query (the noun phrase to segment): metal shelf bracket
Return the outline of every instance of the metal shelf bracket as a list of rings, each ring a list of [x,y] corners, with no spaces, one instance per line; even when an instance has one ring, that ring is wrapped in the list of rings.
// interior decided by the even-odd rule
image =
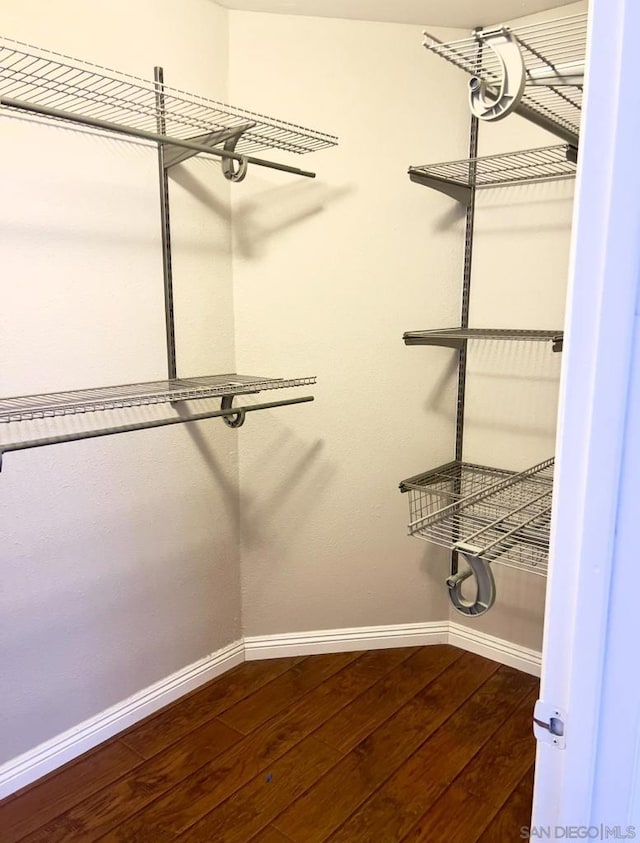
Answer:
[[[235,154],[237,145],[245,132],[256,126],[256,122],[249,122],[244,125],[202,135],[188,139],[194,144],[211,148],[220,147],[226,152]],[[220,159],[222,172],[226,179],[233,182],[240,182],[245,178],[249,162],[247,157],[241,154],[236,157],[224,157]],[[163,166],[166,170],[200,153],[194,149],[187,149],[182,146],[170,142],[163,144],[164,154]]]
[[[255,127],[256,122],[249,122],[243,126],[230,128],[200,135],[188,139],[194,144],[211,147],[222,145],[227,152],[235,152],[235,147],[239,139],[245,131]],[[163,144],[164,154],[164,168],[168,169],[186,160],[199,154],[196,149],[188,149],[171,142]],[[244,162],[244,171],[246,172],[247,161],[243,156],[243,161],[238,163],[239,168]],[[223,163],[227,163],[228,159],[222,159]]]
[[[468,208],[471,203],[472,189],[468,186],[449,180],[423,174],[410,169],[409,174],[410,180],[415,183],[434,189],[452,198]]]

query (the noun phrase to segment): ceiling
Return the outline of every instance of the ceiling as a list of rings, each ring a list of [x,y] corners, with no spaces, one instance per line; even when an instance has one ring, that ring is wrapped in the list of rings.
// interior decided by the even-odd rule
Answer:
[[[230,9],[287,14],[367,20],[384,22],[407,23],[428,26],[458,27],[468,29],[480,25],[489,25],[569,4],[575,0],[215,0],[218,4]]]

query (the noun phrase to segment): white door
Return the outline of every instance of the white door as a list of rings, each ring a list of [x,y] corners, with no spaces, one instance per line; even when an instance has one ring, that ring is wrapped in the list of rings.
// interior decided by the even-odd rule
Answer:
[[[566,749],[539,742],[536,769],[532,839],[640,839],[640,591],[637,584],[640,566],[640,328],[638,319],[640,264],[640,85],[635,70],[640,54],[640,0],[591,0],[586,102],[581,139],[579,175],[573,233],[573,248],[557,454],[550,573],[548,583],[541,693],[542,700],[566,712]],[[576,831],[565,826],[583,826]]]

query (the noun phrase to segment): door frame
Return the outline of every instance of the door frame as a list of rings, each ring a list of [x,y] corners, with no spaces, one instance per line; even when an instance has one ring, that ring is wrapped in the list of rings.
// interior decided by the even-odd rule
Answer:
[[[627,612],[615,587],[633,572],[633,555],[625,525],[633,516],[620,489],[624,476],[640,475],[638,448],[632,449],[628,421],[634,365],[640,366],[635,348],[640,268],[640,87],[634,77],[634,59],[640,48],[640,3],[636,0],[590,0],[587,75],[574,216],[557,445],[556,472],[540,699],[567,712],[565,750],[538,742],[532,826],[590,825],[611,820],[624,826],[633,812],[633,789],[640,752],[616,752],[611,740],[635,744],[634,724],[619,722],[617,737],[613,735],[606,698],[635,697],[639,659],[627,662],[627,676],[612,666],[624,664],[630,636],[640,645],[640,610]],[[602,789],[608,777],[620,792],[616,810],[627,804],[627,815],[609,816],[613,806]],[[627,591],[634,589],[636,573],[627,582]],[[640,526],[640,503],[634,517]]]

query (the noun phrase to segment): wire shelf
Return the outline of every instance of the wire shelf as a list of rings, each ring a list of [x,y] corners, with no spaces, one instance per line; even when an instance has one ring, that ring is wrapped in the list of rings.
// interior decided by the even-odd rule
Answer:
[[[461,201],[469,202],[472,188],[485,188],[543,181],[564,179],[576,177],[576,149],[567,144],[560,144],[551,146],[429,165],[410,167],[408,172],[412,181],[454,196]]]
[[[22,396],[0,399],[0,422],[15,422],[141,406],[253,393],[269,390],[309,385],[316,383],[316,377],[309,377],[289,379],[271,378],[233,374],[223,374],[189,378],[184,378],[36,395]]]
[[[461,349],[467,340],[537,341],[552,341],[554,351],[562,351],[563,341],[563,331],[511,329],[455,328],[404,332],[403,339],[406,345],[442,346]]]
[[[579,132],[583,88],[577,79],[584,71],[587,29],[587,13],[517,27],[507,28],[516,39],[520,47],[526,74],[526,83],[522,101],[523,105],[559,129],[578,136]],[[487,84],[499,87],[502,77],[502,71],[499,58],[492,49],[482,47],[482,35],[497,31],[495,26],[478,32],[468,38],[442,43],[426,33],[424,47],[470,74],[482,78]]]
[[[159,119],[163,127],[162,134],[171,139],[193,140],[229,129],[246,127],[235,148],[236,153],[247,155],[265,149],[275,148],[294,153],[307,153],[335,145],[337,137],[234,107],[163,85],[164,108],[159,110],[156,96],[158,89],[153,82],[6,38],[0,38],[0,96],[89,118],[109,122],[127,129],[153,133],[158,132]]]
[[[487,562],[493,562],[543,575],[547,572],[554,461],[550,459],[520,473],[455,461],[404,481],[399,487],[409,495],[409,534],[452,550],[458,549],[482,558]]]

